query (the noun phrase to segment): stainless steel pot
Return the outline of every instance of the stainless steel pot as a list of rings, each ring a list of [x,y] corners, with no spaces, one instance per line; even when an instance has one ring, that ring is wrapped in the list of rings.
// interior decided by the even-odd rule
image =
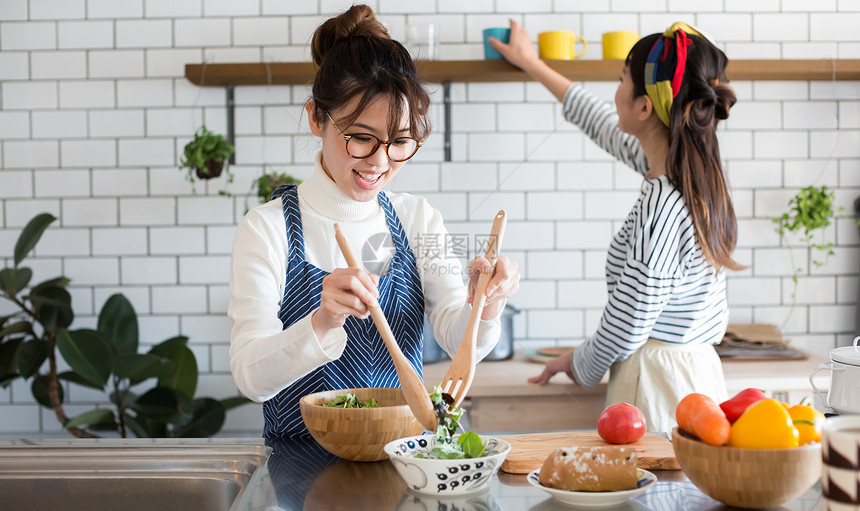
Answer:
[[[514,350],[514,345],[513,338],[514,334],[513,329],[513,316],[521,311],[510,305],[506,305],[501,315],[501,336],[495,348],[483,359],[489,361],[506,360],[512,358]]]
[[[513,316],[520,312],[518,309],[510,305],[506,305],[501,316],[501,333],[500,338],[495,348],[483,359],[489,361],[506,360],[512,358],[514,350],[513,333]],[[422,359],[424,364],[429,364],[449,359],[448,355],[441,348],[434,338],[432,329],[425,315],[424,326],[424,341]]]

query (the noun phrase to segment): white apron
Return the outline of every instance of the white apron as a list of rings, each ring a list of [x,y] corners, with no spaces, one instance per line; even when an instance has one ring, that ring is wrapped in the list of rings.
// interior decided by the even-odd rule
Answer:
[[[637,406],[646,417],[648,432],[668,432],[677,425],[675,418],[675,408],[682,398],[693,392],[707,395],[719,403],[727,399],[727,391],[721,362],[713,346],[709,344],[691,345],[674,345],[650,339],[627,359],[611,365],[606,401],[606,405],[624,402]]]

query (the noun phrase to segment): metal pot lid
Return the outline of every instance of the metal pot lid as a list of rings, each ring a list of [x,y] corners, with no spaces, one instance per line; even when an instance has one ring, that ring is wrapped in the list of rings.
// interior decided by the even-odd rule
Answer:
[[[830,351],[830,358],[832,361],[844,364],[856,366],[860,366],[860,336],[854,338],[853,346],[841,347]]]

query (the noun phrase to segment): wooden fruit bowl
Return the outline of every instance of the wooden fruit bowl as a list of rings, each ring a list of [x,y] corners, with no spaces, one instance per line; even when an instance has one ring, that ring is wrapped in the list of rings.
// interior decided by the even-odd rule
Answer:
[[[795,498],[810,488],[820,478],[822,466],[820,444],[811,444],[795,448],[775,449],[748,449],[709,445],[674,428],[672,433],[673,445],[677,459],[684,473],[694,485],[710,497],[727,505],[742,508],[760,508],[776,506]]]
[[[339,457],[354,461],[378,461],[388,458],[383,449],[386,444],[397,439],[421,434],[424,430],[412,413],[400,388],[359,388],[327,391],[306,395],[300,399],[300,410],[304,423],[313,437],[323,448]],[[355,394],[362,402],[372,397],[378,401],[380,408],[342,408],[328,407],[321,405],[347,393]]]

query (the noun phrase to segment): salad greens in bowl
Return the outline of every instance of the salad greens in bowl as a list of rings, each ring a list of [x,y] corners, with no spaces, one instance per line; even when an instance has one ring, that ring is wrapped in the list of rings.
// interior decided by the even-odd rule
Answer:
[[[422,433],[424,429],[411,412],[401,388],[355,388],[324,391],[303,396],[300,400],[299,405],[303,421],[313,438],[326,450],[342,458],[354,461],[377,461],[385,459],[384,446],[395,439]]]
[[[490,436],[478,436],[485,451],[485,456],[469,458],[434,458],[422,456],[436,447],[436,435],[428,434],[398,439],[387,444],[384,449],[391,462],[410,490],[423,494],[442,496],[457,496],[486,490],[489,486],[489,482],[498,471],[511,448],[509,443],[499,438]]]
[[[473,432],[464,431],[458,435],[463,410],[450,405],[454,401],[437,386],[430,395],[436,411],[438,426],[435,433],[408,437],[395,440],[385,445],[384,450],[397,471],[411,490],[422,494],[442,496],[456,496],[482,491],[488,488],[490,479],[496,474],[511,448],[509,443],[497,437],[479,435]]]

